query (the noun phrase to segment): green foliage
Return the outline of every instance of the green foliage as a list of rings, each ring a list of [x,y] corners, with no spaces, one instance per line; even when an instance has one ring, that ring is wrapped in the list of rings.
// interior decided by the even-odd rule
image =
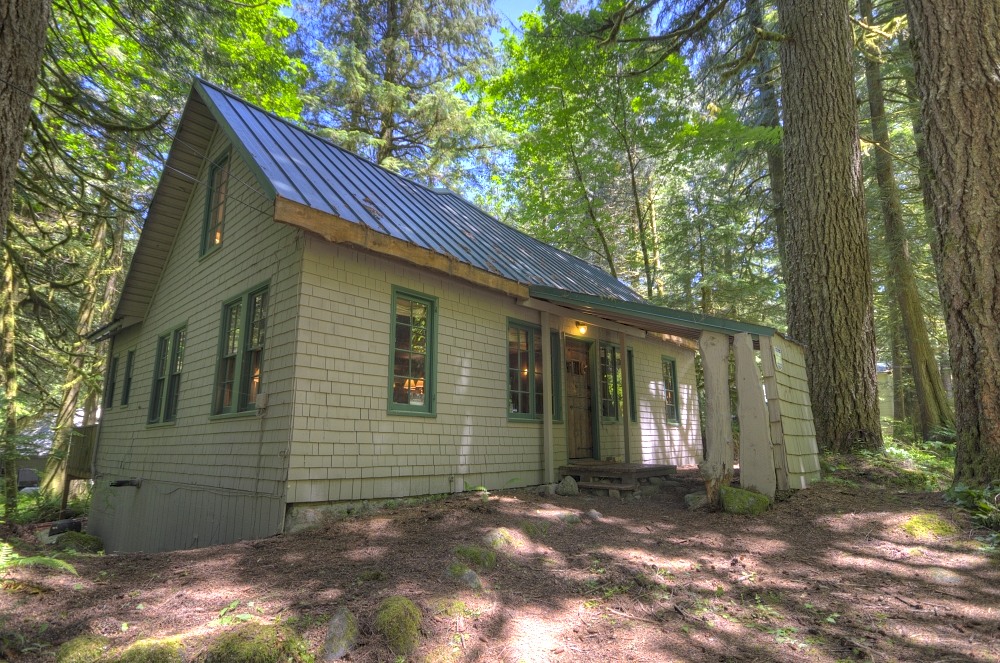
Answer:
[[[57,549],[64,551],[74,551],[78,553],[98,553],[104,550],[103,543],[99,537],[81,532],[69,531],[60,535],[56,543]]]
[[[315,659],[309,652],[307,643],[297,634],[286,626],[252,623],[247,623],[214,639],[208,647],[202,659],[203,663],[312,663]]]
[[[464,545],[456,548],[454,552],[455,556],[467,562],[472,565],[482,569],[492,569],[496,567],[497,561],[497,557],[495,552],[478,546],[468,545]]]
[[[1000,549],[1000,486],[991,485],[981,488],[973,488],[960,483],[952,487],[947,493],[947,497],[967,511],[977,527],[986,530],[986,539],[989,544]]]
[[[380,605],[374,624],[375,629],[385,637],[391,650],[397,654],[409,654],[415,649],[419,641],[421,618],[420,610],[410,599],[400,596],[395,596],[385,599]]]
[[[72,639],[60,646],[56,653],[56,663],[96,663],[101,660],[110,643],[109,638],[86,634]]]
[[[908,441],[897,438],[888,438],[883,452],[863,451],[857,454],[875,467],[884,471],[882,479],[886,484],[904,489],[926,490],[933,491],[945,489],[951,483],[954,469],[954,445],[933,441]]]
[[[14,568],[34,566],[41,566],[77,575],[75,568],[63,560],[48,556],[40,555],[25,557],[19,554],[10,543],[0,541],[0,578],[4,577]]]

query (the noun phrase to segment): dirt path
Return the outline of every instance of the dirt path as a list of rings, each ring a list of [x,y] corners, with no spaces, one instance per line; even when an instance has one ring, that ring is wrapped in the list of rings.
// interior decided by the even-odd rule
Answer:
[[[52,661],[56,645],[84,632],[105,635],[122,644],[150,636],[183,635],[188,655],[196,656],[208,636],[225,628],[219,613],[238,602],[227,614],[248,614],[265,621],[288,620],[319,648],[329,616],[343,604],[359,617],[362,634],[351,661],[390,661],[395,659],[370,626],[377,602],[391,594],[405,594],[422,607],[423,643],[411,660],[428,661],[996,661],[1000,660],[1000,566],[968,539],[968,522],[938,494],[897,492],[871,485],[827,483],[796,493],[759,518],[687,511],[681,497],[699,484],[691,477],[661,493],[628,503],[601,496],[545,497],[526,491],[456,497],[347,518],[309,532],[214,548],[154,555],[137,554],[73,559],[79,578],[36,569],[17,571],[0,597],[0,629],[23,642],[7,649],[13,660]],[[470,590],[447,574],[457,545],[482,545],[484,535],[504,527],[511,542],[500,548],[496,568],[481,571],[483,590]],[[926,512],[940,515],[957,525],[958,535],[917,538],[901,528],[912,516]]]

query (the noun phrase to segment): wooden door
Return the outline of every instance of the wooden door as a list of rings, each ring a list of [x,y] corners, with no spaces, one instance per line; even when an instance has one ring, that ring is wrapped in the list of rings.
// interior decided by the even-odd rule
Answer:
[[[568,413],[567,425],[569,459],[594,458],[592,420],[593,415],[589,344],[578,340],[566,339],[566,388]]]

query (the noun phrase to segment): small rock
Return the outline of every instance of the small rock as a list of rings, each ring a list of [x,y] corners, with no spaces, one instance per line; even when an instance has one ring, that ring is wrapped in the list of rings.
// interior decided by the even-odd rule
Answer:
[[[345,607],[340,607],[334,614],[329,624],[324,644],[322,658],[323,663],[340,660],[356,645],[358,634],[358,625],[357,620],[353,613]]]
[[[560,520],[568,524],[573,524],[580,523],[581,519],[579,515],[575,513],[564,512],[558,515]]]
[[[696,493],[691,493],[684,496],[684,500],[690,510],[696,510],[704,508],[708,505],[708,498],[706,493],[702,492],[694,492]]]
[[[482,583],[481,579],[477,573],[471,569],[467,569],[459,578],[462,583],[472,589],[482,589]]]
[[[587,512],[587,516],[594,521],[598,521],[602,519],[603,515],[596,510],[592,509]]]
[[[652,485],[662,485],[665,480],[661,477],[654,476],[648,478],[648,483]]]
[[[563,496],[575,496],[579,494],[579,489],[576,480],[571,476],[565,476],[555,490],[556,494]]]

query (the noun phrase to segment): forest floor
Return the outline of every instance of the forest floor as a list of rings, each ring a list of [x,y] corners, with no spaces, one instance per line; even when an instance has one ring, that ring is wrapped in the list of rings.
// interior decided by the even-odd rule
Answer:
[[[792,492],[761,517],[687,510],[682,496],[702,486],[693,473],[682,473],[675,487],[629,502],[601,496],[546,497],[527,490],[451,496],[440,500],[372,509],[296,534],[217,547],[160,554],[82,555],[70,558],[78,577],[43,568],[19,568],[8,575],[0,596],[0,631],[6,632],[7,657],[19,661],[53,661],[58,645],[83,633],[104,635],[119,647],[145,637],[181,636],[187,658],[195,660],[212,637],[244,619],[286,623],[303,635],[318,654],[332,613],[344,605],[357,616],[361,632],[350,661],[905,661],[1000,661],[1000,563],[974,539],[967,517],[937,493],[908,490],[884,470],[861,459],[840,458],[826,480],[805,491]],[[423,611],[419,649],[406,659],[394,657],[372,624],[379,602],[392,594],[410,597]],[[447,573],[460,546],[482,546],[491,532],[501,543],[494,568],[480,568],[483,589],[472,590]],[[22,555],[43,550],[20,544]]]

